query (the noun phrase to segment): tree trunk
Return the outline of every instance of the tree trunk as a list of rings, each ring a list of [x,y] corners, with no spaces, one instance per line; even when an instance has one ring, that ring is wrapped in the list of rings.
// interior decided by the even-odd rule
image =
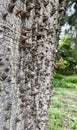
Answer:
[[[58,24],[59,10],[58,12],[59,3],[54,0],[43,1],[41,0],[7,0],[0,0],[1,4],[0,5],[0,130],[46,130],[46,123],[48,119],[47,114],[51,92],[55,60],[56,50],[58,38],[58,32],[59,28]]]

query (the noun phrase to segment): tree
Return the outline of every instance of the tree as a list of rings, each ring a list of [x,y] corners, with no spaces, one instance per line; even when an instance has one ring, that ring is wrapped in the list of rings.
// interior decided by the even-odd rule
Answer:
[[[57,72],[64,74],[72,74],[77,72],[77,56],[76,58],[77,52],[77,37],[76,39],[77,35],[77,17],[76,19],[77,13],[77,1],[75,0],[71,0],[67,2],[68,4],[67,3],[68,8],[66,10],[66,15],[65,19],[66,23],[64,26],[66,28],[62,29],[65,31],[59,36],[61,37],[59,46],[58,50],[57,61]],[[64,37],[63,34],[63,33],[64,33]]]
[[[10,1],[6,0],[1,0],[0,9],[1,14],[0,17],[0,129],[3,130],[45,130],[46,128],[46,123],[48,119],[47,116],[47,110],[49,105],[49,101],[51,93],[51,87],[52,87],[55,59],[59,33],[57,32],[61,29],[60,28],[58,21],[59,15],[60,13],[60,19],[63,15],[64,9],[61,5],[65,3],[65,1],[57,1],[50,0],[46,1],[38,0],[12,0]],[[59,2],[61,6],[61,8],[60,9]]]
[[[73,7],[74,12],[70,15],[68,17],[68,14],[66,19],[67,20],[69,25],[72,27],[74,27],[77,31],[77,18],[76,20],[77,14],[77,1],[75,0],[70,0],[68,7],[69,9],[72,5]]]
[[[75,73],[76,69],[77,61],[77,56],[76,58],[77,53],[75,39],[72,35],[68,34],[69,35],[66,35],[62,37],[58,48],[57,61],[57,66],[58,64],[57,68],[57,72],[64,74],[71,74]]]

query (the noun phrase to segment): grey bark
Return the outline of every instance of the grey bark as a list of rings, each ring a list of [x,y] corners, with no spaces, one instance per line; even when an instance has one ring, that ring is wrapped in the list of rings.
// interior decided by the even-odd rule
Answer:
[[[59,14],[58,10],[59,4],[57,1],[53,0],[44,1],[36,0],[10,0],[0,0],[0,130],[46,130],[46,123],[48,119],[47,112],[49,104],[49,102],[51,94],[51,90],[53,79],[54,67],[55,61],[55,57],[57,50],[56,50],[58,38],[58,30],[60,29],[58,23]]]

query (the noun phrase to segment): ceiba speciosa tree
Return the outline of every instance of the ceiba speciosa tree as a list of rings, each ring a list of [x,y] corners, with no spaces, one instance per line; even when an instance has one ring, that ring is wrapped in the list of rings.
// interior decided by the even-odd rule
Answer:
[[[47,112],[49,104],[51,94],[51,90],[53,81],[53,77],[55,62],[55,57],[56,55],[59,36],[60,28],[64,21],[63,16],[65,11],[64,6],[66,1],[60,0],[6,0],[0,0],[1,4],[0,5],[0,130],[46,130],[46,124],[48,119]]]

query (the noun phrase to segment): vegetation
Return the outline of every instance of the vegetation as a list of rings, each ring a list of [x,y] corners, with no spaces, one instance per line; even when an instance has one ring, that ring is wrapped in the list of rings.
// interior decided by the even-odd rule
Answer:
[[[54,86],[52,94],[51,103],[49,110],[49,115],[48,130],[77,130],[77,75],[69,76],[64,76],[57,74],[56,74],[54,78]]]
[[[68,74],[68,75],[72,74],[77,73],[77,47],[76,42],[74,37],[73,39],[73,35],[72,37],[69,33],[69,35],[65,35],[61,40],[59,45],[57,59],[56,63],[57,67],[57,72],[63,74]]]

